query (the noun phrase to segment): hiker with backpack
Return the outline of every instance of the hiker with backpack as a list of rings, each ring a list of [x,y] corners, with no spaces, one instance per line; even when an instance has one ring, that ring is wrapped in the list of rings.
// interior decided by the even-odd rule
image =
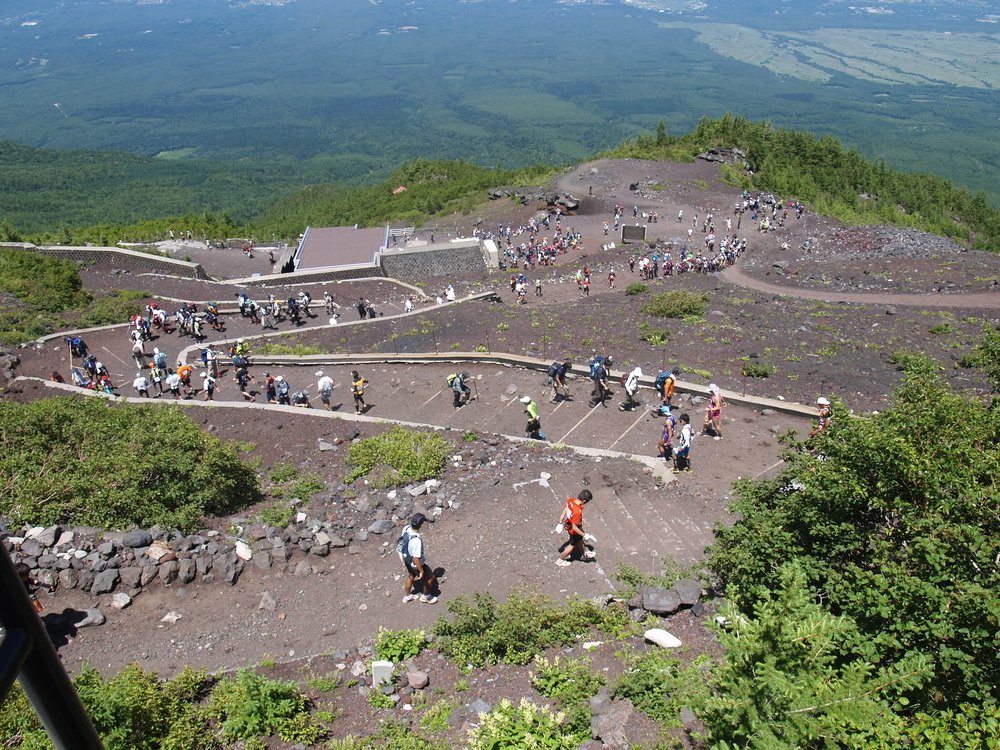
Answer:
[[[418,512],[411,516],[409,524],[405,526],[396,544],[396,550],[407,571],[407,577],[404,589],[403,603],[408,603],[419,599],[422,603],[435,604],[439,600],[435,592],[437,585],[436,575],[426,562],[426,546],[419,532],[427,517]]]
[[[637,396],[640,385],[640,380],[642,376],[642,369],[636,365],[623,379],[622,383],[624,387],[626,399],[619,406],[620,411],[632,411],[639,403]]]
[[[317,383],[317,389],[320,395],[321,401],[325,409],[329,411],[332,411],[331,402],[332,392],[334,385],[333,379],[330,376],[325,374],[323,370],[316,371]]]
[[[675,390],[677,377],[681,374],[680,368],[675,367],[668,371],[662,371],[658,373],[654,384],[661,399],[661,403],[666,406],[672,408],[672,400]]]
[[[673,463],[672,472],[676,474],[682,471],[687,472],[691,472],[690,456],[690,450],[693,438],[693,433],[690,423],[690,416],[686,413],[682,413],[679,418],[681,428],[679,434],[676,435],[677,444],[673,447]]]
[[[468,403],[472,397],[471,390],[465,382],[472,377],[470,373],[463,371],[464,372],[454,373],[448,377],[447,383],[451,388],[453,392],[453,405],[456,409],[461,407]]]
[[[613,363],[612,356],[597,355],[590,361],[590,377],[594,384],[589,404],[593,408],[599,404],[607,408],[606,400],[610,397],[611,393],[608,381],[610,369]]]
[[[566,380],[566,374],[572,370],[572,363],[569,359],[563,362],[557,361],[553,362],[549,367],[547,372],[549,384],[552,388],[552,395],[550,399],[550,403],[557,403],[560,399],[565,400],[569,400],[571,396]]]
[[[541,431],[541,426],[538,405],[528,395],[524,395],[519,400],[524,406],[524,412],[528,419],[525,429],[528,438],[538,440],[544,440],[545,436]]]
[[[290,387],[288,383],[281,374],[274,378],[277,399],[277,403],[281,405],[291,405],[290,398]]]

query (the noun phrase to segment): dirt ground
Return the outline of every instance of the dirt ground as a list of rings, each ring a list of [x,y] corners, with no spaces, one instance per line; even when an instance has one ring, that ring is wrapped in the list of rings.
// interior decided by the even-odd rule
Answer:
[[[502,597],[517,587],[534,588],[557,598],[598,595],[618,588],[614,575],[620,564],[657,572],[668,559],[685,566],[703,559],[716,522],[726,522],[735,479],[768,475],[780,466],[779,434],[810,429],[808,420],[732,404],[726,412],[724,440],[696,439],[693,473],[663,485],[641,465],[623,458],[597,459],[545,444],[512,443],[502,436],[524,434],[519,394],[533,395],[542,407],[542,425],[551,441],[653,455],[661,424],[647,409],[621,413],[615,396],[608,409],[588,409],[585,382],[573,383],[574,399],[551,405],[538,372],[484,365],[464,366],[475,374],[478,400],[456,412],[442,383],[452,364],[364,366],[371,410],[355,419],[347,395],[349,364],[323,367],[335,379],[334,410],[277,411],[261,403],[245,408],[211,408],[195,397],[190,414],[214,434],[253,442],[264,473],[281,461],[321,475],[326,487],[302,507],[313,518],[335,518],[347,532],[359,532],[387,502],[387,491],[343,484],[346,444],[385,429],[384,418],[439,425],[455,446],[442,481],[443,510],[427,533],[431,562],[445,571],[440,604],[402,603],[402,567],[391,549],[396,534],[370,537],[313,562],[316,572],[307,576],[249,566],[234,587],[222,583],[161,586],[145,591],[123,612],[100,603],[109,619],[105,626],[73,632],[57,645],[65,663],[73,672],[87,662],[110,674],[131,661],[167,675],[187,665],[223,671],[260,661],[339,660],[371,640],[379,627],[427,627],[456,596],[485,590]],[[721,274],[680,276],[648,282],[653,292],[684,288],[708,294],[708,314],[700,320],[652,322],[624,290],[634,281],[626,262],[644,246],[603,250],[603,224],[616,204],[660,214],[647,236],[665,243],[701,242],[701,226],[686,240],[692,217],[714,213],[717,225],[730,215],[739,192],[719,181],[714,164],[654,164],[624,159],[583,164],[564,174],[556,186],[583,199],[581,210],[563,221],[583,235],[583,247],[560,257],[556,265],[527,272],[544,280],[543,295],[517,306],[505,273],[489,275],[458,269],[452,277],[422,280],[419,285],[432,298],[449,282],[463,295],[493,289],[503,302],[424,303],[402,316],[402,302],[414,289],[386,280],[309,285],[314,301],[328,289],[345,309],[339,326],[324,325],[323,310],[295,330],[285,322],[266,340],[334,352],[502,351],[585,362],[596,349],[615,355],[617,369],[640,365],[647,374],[677,363],[686,382],[810,404],[820,395],[836,396],[859,412],[885,407],[899,374],[890,356],[899,349],[924,349],[945,363],[944,375],[964,389],[980,393],[985,385],[957,363],[1000,310],[1000,256],[962,250],[938,240],[907,235],[891,256],[878,256],[888,241],[878,228],[847,230],[810,212],[767,235],[742,227],[750,248],[738,265]],[[236,290],[215,283],[126,273],[96,265],[82,271],[88,290],[143,289],[160,299],[231,302]],[[587,525],[597,539],[598,561],[562,569],[552,564],[562,538],[551,534],[566,497],[587,486],[596,497],[587,510]],[[130,399],[134,367],[125,327],[86,334],[86,340]],[[436,225],[468,237],[474,226],[521,225],[537,210],[498,199],[474,215],[450,217]],[[55,369],[67,377],[70,359],[59,338],[41,346],[21,348],[18,375],[45,379]],[[267,271],[266,254],[249,261],[240,252],[182,248],[217,278]],[[244,337],[257,347],[260,330],[235,314],[209,342]],[[45,600],[49,613],[94,606],[92,596],[60,590]],[[315,363],[270,368],[315,395]],[[711,648],[712,639],[697,618],[689,618],[681,636],[694,652]],[[40,382],[19,380],[3,397],[24,400],[53,395]],[[359,296],[372,300],[385,317],[361,323],[350,306]],[[166,333],[150,343],[174,357],[193,340]],[[586,264],[595,279],[589,297],[580,296],[572,276]],[[215,399],[221,403],[243,402],[227,371]],[[654,348],[638,337],[650,326],[666,329],[669,343]],[[772,371],[765,380],[740,374],[747,363],[767,365]],[[699,427],[704,406],[685,397],[681,404]],[[213,526],[225,534],[242,519],[218,519]],[[274,611],[258,606],[265,591],[278,602]],[[614,290],[605,281],[611,267],[619,274]],[[335,451],[319,451],[320,440],[338,444]],[[290,297],[298,288],[285,287],[272,293]]]

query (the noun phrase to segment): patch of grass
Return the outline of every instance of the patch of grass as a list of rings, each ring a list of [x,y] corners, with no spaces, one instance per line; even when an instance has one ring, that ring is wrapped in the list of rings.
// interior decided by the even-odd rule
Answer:
[[[928,329],[928,332],[933,335],[941,335],[951,333],[955,330],[949,322],[941,322]]]
[[[439,476],[452,447],[437,433],[425,433],[396,426],[381,435],[355,442],[349,448],[346,463],[350,470],[344,482],[349,484],[362,477],[367,478],[371,486],[378,488],[427,479]]]
[[[648,294],[650,290],[649,286],[647,284],[640,282],[632,282],[625,289],[625,294],[629,296]]]
[[[306,356],[310,355],[323,354],[326,350],[320,347],[312,345],[297,344],[291,345],[274,342],[264,342],[254,348],[254,353],[258,355],[283,355]]]
[[[708,300],[708,294],[679,290],[675,290],[654,295],[642,308],[642,312],[654,317],[665,318],[679,318],[700,317],[704,315]]]
[[[639,336],[640,339],[645,341],[655,347],[661,346],[667,343],[670,339],[670,331],[663,329],[644,331]]]
[[[741,374],[745,377],[757,379],[765,379],[771,376],[774,372],[774,368],[766,363],[752,362],[747,362],[742,365]]]
[[[397,630],[387,629],[380,627],[376,637],[375,652],[379,659],[387,660],[395,664],[417,656],[427,645],[426,633],[422,630],[408,629]]]
[[[340,672],[334,671],[324,675],[312,677],[306,683],[308,687],[319,692],[333,692],[339,685],[341,680],[340,676]]]

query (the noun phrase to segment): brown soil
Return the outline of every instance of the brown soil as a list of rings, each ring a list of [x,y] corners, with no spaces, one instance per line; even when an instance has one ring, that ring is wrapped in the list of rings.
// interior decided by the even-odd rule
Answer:
[[[627,414],[612,408],[588,410],[585,383],[574,384],[575,400],[553,406],[537,372],[475,365],[478,400],[455,412],[442,385],[451,365],[383,365],[368,367],[370,411],[357,420],[344,396],[349,366],[326,367],[336,382],[333,413],[275,411],[264,405],[238,409],[192,408],[192,416],[217,435],[254,442],[263,471],[288,460],[323,477],[327,488],[302,506],[311,517],[334,518],[348,531],[368,527],[379,505],[391,514],[387,491],[342,484],[348,441],[386,429],[379,417],[441,425],[454,442],[455,457],[441,479],[446,508],[427,533],[432,563],[445,571],[440,605],[402,604],[401,567],[390,547],[396,535],[375,536],[313,562],[320,572],[306,577],[249,567],[234,587],[220,583],[152,588],[121,613],[104,605],[108,624],[74,633],[58,645],[69,670],[89,663],[110,674],[131,661],[165,674],[187,665],[222,671],[272,658],[280,663],[304,660],[319,674],[351,664],[360,645],[370,644],[378,627],[428,627],[453,598],[485,590],[501,598],[516,587],[536,588],[554,597],[593,596],[616,589],[615,571],[621,563],[655,573],[668,557],[683,566],[703,559],[715,522],[726,521],[733,480],[774,471],[780,460],[777,435],[788,429],[806,432],[809,421],[732,405],[726,412],[724,441],[696,440],[693,473],[663,487],[640,465],[623,459],[593,459],[540,444],[512,443],[496,435],[521,435],[524,419],[514,394],[529,393],[538,399],[547,436],[570,443],[647,454],[654,452],[660,423],[644,410]],[[564,222],[584,235],[583,249],[562,256],[556,265],[527,272],[545,279],[544,294],[516,307],[504,273],[486,276],[457,269],[453,278],[425,280],[430,295],[450,281],[460,293],[496,289],[504,303],[474,302],[443,306],[423,302],[415,315],[399,316],[408,289],[385,280],[310,286],[315,301],[327,287],[346,308],[343,321],[354,320],[349,304],[364,295],[386,314],[381,319],[329,328],[312,319],[295,332],[282,323],[280,343],[313,345],[329,351],[468,351],[477,347],[585,362],[594,349],[612,353],[619,368],[639,364],[647,374],[678,363],[686,381],[809,403],[819,395],[836,395],[857,411],[884,408],[899,376],[889,357],[894,350],[924,349],[946,364],[946,376],[965,389],[982,390],[985,383],[955,364],[976,340],[984,321],[997,321],[1000,256],[933,248],[912,257],[879,259],[876,239],[865,243],[865,229],[849,230],[857,260],[837,249],[845,230],[811,213],[770,234],[747,233],[751,248],[738,267],[720,275],[685,275],[649,282],[653,292],[683,288],[708,294],[708,314],[700,321],[654,321],[639,310],[643,297],[624,295],[633,278],[625,261],[643,247],[601,251],[602,225],[616,203],[661,214],[649,227],[653,239],[684,242],[691,217],[712,211],[721,224],[738,196],[707,163],[661,164],[623,160],[582,165],[563,176],[557,186],[583,198],[581,211]],[[561,538],[551,534],[565,498],[585,486],[595,493],[586,520],[597,540],[598,562],[561,569],[552,564]],[[206,282],[116,272],[93,266],[82,274],[89,289],[146,289],[164,298],[210,300],[236,290]],[[134,371],[125,327],[87,334],[87,341],[128,397]],[[57,338],[44,346],[21,348],[19,375],[46,378],[53,369],[68,375],[67,347]],[[468,236],[477,218],[487,227],[525,222],[534,210],[499,199],[474,216],[457,216],[440,223]],[[505,676],[474,672],[459,702],[517,694],[527,677],[515,669]],[[239,252],[189,248],[188,253],[216,274],[246,275],[248,267]],[[688,614],[667,624],[695,654],[715,647],[703,621]],[[373,714],[363,698],[348,699],[338,730],[364,733]],[[61,590],[45,600],[49,612],[93,606],[92,596]],[[315,396],[315,365],[280,368],[296,388],[308,385]],[[5,397],[30,400],[52,394],[40,382],[19,381]],[[669,330],[669,344],[655,349],[638,338],[644,326]],[[460,677],[453,667],[431,663],[432,684],[446,687]],[[594,281],[590,297],[581,297],[571,276],[586,263]],[[193,341],[170,334],[152,342],[172,356]],[[245,319],[231,316],[225,337],[257,335]],[[220,380],[219,401],[242,401],[228,372]],[[748,362],[772,368],[766,380],[740,375]],[[278,601],[275,612],[257,608],[265,590]],[[697,427],[704,406],[682,401]],[[811,254],[781,249],[782,242],[797,250],[810,237]],[[214,525],[225,534],[238,519],[219,519]],[[333,451],[318,451],[318,440],[342,443]],[[607,288],[609,268],[618,271],[617,289]],[[161,621],[169,611],[181,615],[174,625]],[[781,276],[773,271],[778,260],[790,261]]]

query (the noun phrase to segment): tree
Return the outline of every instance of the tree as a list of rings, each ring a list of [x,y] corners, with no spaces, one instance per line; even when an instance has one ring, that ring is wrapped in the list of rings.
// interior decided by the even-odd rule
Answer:
[[[741,519],[730,528],[719,528],[711,562],[732,600],[752,614],[780,584],[780,561],[795,561],[801,568],[810,589],[821,593],[828,611],[852,618],[860,633],[853,649],[875,665],[890,665],[920,654],[930,659],[931,669],[921,688],[908,694],[914,708],[932,710],[993,700],[1000,673],[996,636],[1000,615],[1000,485],[1000,411],[950,391],[934,374],[936,368],[927,357],[910,357],[905,378],[892,408],[874,417],[853,419],[837,405],[832,425],[805,445],[793,443],[786,456],[787,468],[774,480],[740,483],[733,511]]]
[[[669,141],[665,124],[663,120],[660,120],[657,126],[656,133],[656,146],[663,146],[668,145]]]
[[[806,586],[805,575],[799,566],[791,562],[780,569],[777,590],[759,603],[752,618],[731,609],[725,613],[732,625],[718,634],[726,655],[722,665],[713,671],[710,681],[713,692],[701,712],[714,747],[771,750],[830,747],[868,747],[877,736],[897,736],[902,723],[883,700],[883,695],[917,683],[929,666],[929,659],[919,654],[883,669],[850,652],[859,632],[851,618],[834,616],[823,608]]]

